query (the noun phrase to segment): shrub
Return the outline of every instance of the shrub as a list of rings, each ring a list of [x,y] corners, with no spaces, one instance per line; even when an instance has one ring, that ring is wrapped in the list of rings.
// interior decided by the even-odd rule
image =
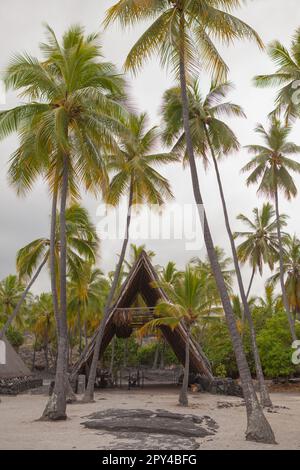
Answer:
[[[13,327],[11,326],[7,329],[6,336],[8,340],[15,349],[18,349],[24,342],[24,338],[22,333]]]
[[[292,342],[287,318],[285,313],[279,313],[268,319],[267,320],[264,328],[257,334],[257,340],[264,372],[267,377],[288,376],[296,372],[296,367],[291,360],[292,354],[294,350],[291,347]],[[300,329],[299,325],[296,325],[298,338],[300,334]]]

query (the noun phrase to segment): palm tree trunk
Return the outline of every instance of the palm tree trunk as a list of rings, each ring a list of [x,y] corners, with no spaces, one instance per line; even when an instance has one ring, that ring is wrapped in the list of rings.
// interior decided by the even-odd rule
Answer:
[[[163,338],[162,343],[162,345],[160,353],[160,364],[159,368],[162,369],[164,369],[165,365],[165,341]]]
[[[155,353],[153,362],[152,369],[156,369],[158,368],[158,364],[159,348],[159,344],[158,342],[155,349]]]
[[[68,191],[68,157],[65,153],[63,157],[63,167],[60,210],[60,274],[59,278],[60,288],[60,320],[58,325],[58,350],[55,383],[53,393],[48,402],[44,411],[42,419],[57,420],[62,420],[66,419],[66,406],[67,384],[68,340],[67,313],[66,273],[67,252],[66,233],[66,223],[65,214]]]
[[[227,291],[226,286],[218,261],[214,247],[206,215],[204,209],[199,183],[189,122],[189,107],[187,91],[185,64],[185,46],[184,42],[185,32],[185,18],[182,10],[180,17],[180,35],[181,39],[180,44],[180,80],[184,128],[186,140],[187,151],[189,159],[192,183],[195,201],[197,205],[201,222],[203,217],[203,224],[204,238],[208,255],[219,292],[226,317],[227,322],[232,341],[238,367],[240,375],[247,412],[247,422],[246,439],[260,442],[271,443],[275,442],[274,434],[266,418],[258,401],[254,388],[248,364],[245,355],[241,339],[237,327],[229,296]],[[204,213],[201,212],[201,206]]]
[[[248,300],[252,286],[255,274],[255,267],[253,267],[252,270],[252,272],[249,284],[246,295],[247,300]]]
[[[5,335],[7,330],[15,318],[18,314],[23,303],[26,297],[32,286],[38,277],[41,271],[47,262],[48,256],[45,256],[44,260],[43,261],[38,268],[36,272],[27,286],[20,298],[14,310],[7,320],[5,324],[0,333],[0,340]]]
[[[114,367],[115,350],[116,335],[115,337],[115,334],[112,340],[112,343],[111,358],[109,371],[110,375],[112,375]]]
[[[288,319],[291,335],[293,341],[297,340],[297,334],[296,336],[295,326],[290,312],[288,300],[285,287],[284,278],[284,264],[283,251],[281,231],[280,222],[279,204],[278,197],[278,190],[277,185],[274,192],[275,201],[276,221],[278,239],[279,251],[279,255],[280,277],[280,282],[282,294],[283,302],[286,313]]]
[[[34,371],[35,366],[36,354],[36,337],[35,337],[33,349],[33,354],[32,365],[31,369],[33,373]]]
[[[217,161],[206,124],[205,125],[205,133],[210,149],[212,157],[217,178],[218,186],[222,203],[222,205],[227,233],[230,241],[234,264],[238,282],[239,289],[243,305],[243,312],[248,322],[250,332],[251,346],[254,358],[257,378],[258,380],[260,393],[261,403],[263,407],[272,407],[272,402],[269,395],[265,382],[260,358],[256,340],[256,335],[252,317],[245,292],[238,259],[233,235],[231,230],[228,212],[222,183]]]
[[[183,380],[181,389],[179,397],[179,404],[182,406],[188,406],[188,395],[189,373],[189,366],[190,358],[189,360],[190,342],[190,326],[189,324],[186,328],[187,334],[186,338],[185,351],[185,363]]]
[[[99,358],[100,350],[105,328],[110,312],[110,308],[114,297],[120,275],[121,270],[125,256],[129,238],[129,231],[131,219],[131,210],[133,198],[133,186],[131,181],[130,187],[128,207],[126,227],[125,237],[124,238],[121,253],[116,268],[112,284],[104,310],[103,318],[100,324],[99,331],[97,335],[94,350],[93,357],[90,369],[88,382],[86,390],[83,399],[84,402],[89,402],[93,401],[94,397],[94,387],[96,376],[97,367],[97,363]]]
[[[56,323],[57,340],[59,336],[60,322],[59,305],[57,291],[56,266],[56,256],[55,249],[57,240],[56,239],[56,223],[57,203],[58,195],[57,186],[56,186],[53,193],[52,202],[51,218],[50,239],[50,246],[49,250],[50,254],[50,269],[51,287],[53,306]]]
[[[82,350],[82,333],[81,318],[81,314],[80,303],[79,301],[77,313],[78,323],[79,342],[79,354],[81,354]]]
[[[127,337],[124,341],[123,358],[123,367],[126,368],[128,364],[128,339]]]

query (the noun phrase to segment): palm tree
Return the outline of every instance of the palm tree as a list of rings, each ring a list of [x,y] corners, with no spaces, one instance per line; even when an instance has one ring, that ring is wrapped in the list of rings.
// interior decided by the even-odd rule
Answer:
[[[134,264],[138,259],[142,251],[146,251],[147,255],[152,260],[155,256],[155,252],[151,250],[146,250],[146,244],[138,245],[131,243],[130,246],[129,260],[125,260],[124,264],[125,264],[128,271],[123,273],[125,274],[123,275],[127,275],[129,270],[133,267]]]
[[[93,267],[90,262],[86,262],[75,274],[71,274],[68,286],[69,292],[69,299],[68,310],[76,313],[77,317],[77,324],[79,335],[79,351],[81,354],[82,348],[82,324],[83,326],[85,341],[85,345],[87,345],[88,329],[88,321],[92,318],[94,313],[99,315],[101,311],[101,298],[100,293],[107,289],[107,280],[105,279],[101,270]]]
[[[3,337],[11,323],[15,318],[19,323],[19,325],[23,323],[17,315],[13,315],[16,309],[20,305],[21,308],[21,300],[24,296],[25,289],[23,284],[16,275],[9,275],[0,282],[0,307],[2,311],[0,319],[0,323],[4,325],[0,332],[0,339]],[[20,310],[19,307],[17,314]]]
[[[209,304],[211,311],[219,310],[219,306],[221,305],[221,300],[220,296],[214,275],[211,266],[208,256],[203,260],[198,257],[192,258],[191,263],[195,268],[198,274],[203,281],[202,292],[203,298],[205,298]],[[226,287],[228,293],[232,296],[233,278],[235,273],[232,267],[232,259],[226,256],[225,251],[216,245],[215,250],[218,261]]]
[[[128,204],[126,229],[121,252],[115,271],[114,276],[97,337],[87,386],[83,400],[88,402],[93,400],[97,363],[106,322],[108,318],[112,301],[116,290],[128,243],[132,206],[136,204],[146,203],[162,205],[166,199],[173,197],[169,182],[154,167],[177,161],[177,157],[169,153],[154,153],[159,135],[157,127],[147,128],[147,115],[144,113],[140,115],[130,114],[129,118],[125,124],[127,130],[119,134],[119,147],[116,155],[108,155],[109,162],[108,167],[113,174],[107,194],[107,202],[114,205],[118,205],[123,195],[128,194]]]
[[[151,0],[146,3],[141,0],[120,0],[109,9],[106,16],[105,25],[113,21],[119,21],[123,27],[151,19],[154,21],[132,48],[125,62],[125,67],[136,72],[151,55],[158,53],[161,59],[162,65],[171,66],[180,83],[184,128],[194,196],[198,209],[202,208],[204,213],[199,213],[200,218],[203,222],[204,237],[207,250],[221,297],[235,351],[245,398],[248,422],[246,435],[248,439],[269,442],[275,442],[274,435],[261,409],[252,383],[250,371],[243,348],[242,342],[238,332],[230,300],[214,249],[213,241],[204,209],[199,183],[189,119],[189,103],[187,85],[197,66],[198,62],[212,73],[216,81],[225,81],[228,68],[216,48],[211,38],[216,36],[224,42],[229,43],[234,40],[248,38],[253,39],[262,47],[261,40],[252,28],[229,13],[242,3],[238,0],[229,0],[225,2],[216,2],[212,0],[204,0],[181,1],[175,2]],[[220,5],[224,10],[218,9]]]
[[[188,406],[188,399],[189,369],[190,360],[189,356],[191,329],[202,314],[206,313],[207,305],[203,303],[202,286],[202,281],[194,268],[187,266],[181,277],[177,277],[173,285],[167,282],[159,281],[158,283],[166,292],[171,302],[160,301],[155,308],[155,314],[159,317],[145,324],[141,329],[141,334],[143,334],[164,325],[174,329],[181,323],[185,327],[187,334],[186,338],[184,376],[181,391],[179,397],[179,404],[183,406]]]
[[[300,27],[295,33],[291,45],[290,51],[278,40],[271,42],[267,50],[269,56],[276,66],[276,71],[271,74],[256,76],[254,80],[256,86],[263,88],[271,86],[282,86],[277,94],[275,102],[275,114],[279,114],[283,112],[285,117],[286,123],[299,117],[299,93],[300,67]]]
[[[98,239],[95,228],[91,222],[87,210],[77,204],[73,204],[66,209],[66,234],[68,247],[67,252],[67,265],[69,274],[72,273],[74,277],[85,260],[95,261],[98,244]],[[50,240],[47,238],[40,238],[31,242],[19,250],[17,254],[16,264],[19,277],[22,281],[30,279],[13,311],[7,319],[6,323],[0,333],[0,336],[3,336],[12,322],[17,316],[24,301],[34,283],[45,265],[49,264],[50,252]],[[56,277],[58,277],[58,270],[60,247],[59,214],[57,214],[55,241],[55,255]]]
[[[55,337],[55,323],[52,298],[51,294],[46,293],[42,293],[35,301],[32,307],[32,311],[30,315],[33,315],[35,321],[31,323],[31,329],[35,335],[35,340],[39,340],[43,346],[45,357],[46,370],[49,370],[49,345]]]
[[[263,312],[266,317],[269,316],[275,315],[281,311],[282,311],[282,300],[281,296],[277,295],[275,292],[275,288],[272,282],[268,282],[270,283],[266,283],[265,288],[264,296],[257,297],[255,301],[256,308]]]
[[[273,119],[267,131],[261,124],[256,128],[256,132],[262,139],[265,145],[251,145],[247,146],[248,151],[254,155],[250,162],[243,167],[242,172],[251,172],[247,179],[247,185],[255,184],[259,182],[259,187],[257,192],[272,198],[275,202],[276,224],[278,240],[280,273],[280,281],[284,307],[287,315],[293,341],[297,339],[296,333],[293,320],[290,314],[288,301],[285,288],[284,277],[284,253],[282,243],[282,238],[280,221],[279,200],[279,191],[282,190],[288,200],[297,195],[297,189],[290,172],[295,172],[300,173],[300,164],[289,157],[300,152],[300,147],[293,143],[287,140],[291,131],[291,126],[284,126],[277,120]]]
[[[247,225],[248,231],[238,232],[233,233],[235,238],[241,238],[244,240],[237,248],[238,258],[243,265],[248,261],[252,268],[252,272],[247,291],[247,299],[249,296],[256,271],[258,271],[262,277],[264,265],[267,264],[272,271],[274,268],[274,263],[278,260],[279,254],[277,227],[277,223],[273,206],[269,203],[264,203],[261,209],[253,208],[253,221],[243,214],[237,215],[237,219]],[[281,213],[280,218],[280,228],[286,227],[287,216]]]
[[[294,315],[294,321],[299,314],[300,310],[300,242],[296,235],[292,236],[286,235],[283,240],[284,244],[283,269],[285,276],[286,274],[285,289],[288,303],[290,311],[292,311]],[[274,286],[280,279],[280,269],[268,281],[268,283]]]
[[[162,267],[159,274],[162,282],[172,285],[175,283],[178,278],[182,276],[182,272],[177,270],[176,263],[172,261],[169,261],[165,267]]]
[[[122,95],[123,80],[110,63],[103,62],[97,34],[85,35],[81,26],[73,26],[64,34],[61,44],[52,29],[47,27],[47,42],[41,45],[44,61],[39,60],[27,54],[15,56],[5,74],[4,80],[7,87],[19,91],[23,98],[28,98],[28,103],[0,113],[0,138],[6,137],[10,133],[17,131],[20,137],[20,146],[11,158],[10,179],[20,192],[29,189],[39,175],[43,175],[47,180],[53,193],[50,244],[51,280],[54,304],[54,308],[59,336],[58,347],[58,357],[54,392],[45,409],[44,419],[66,419],[66,401],[65,384],[67,377],[67,300],[66,293],[67,249],[65,211],[68,196],[79,197],[79,187],[82,183],[88,190],[96,191],[104,187],[107,180],[103,156],[103,152],[115,145],[114,132],[120,127],[119,118],[123,110],[113,97]],[[56,208],[58,198],[60,198],[60,253],[59,300],[56,289],[54,247]]]
[[[208,152],[210,152],[215,170],[225,221],[226,228],[231,247],[232,255],[245,315],[249,323],[251,338],[251,343],[256,365],[257,374],[259,381],[262,404],[268,407],[272,405],[264,382],[263,373],[256,341],[256,336],[248,303],[240,268],[232,231],[218,163],[219,159],[228,153],[239,149],[239,143],[234,133],[221,119],[222,115],[246,117],[238,105],[223,100],[232,86],[228,83],[217,84],[213,82],[207,96],[202,99],[197,80],[188,87],[189,107],[189,120],[192,139],[194,148],[197,155],[201,156],[205,166],[207,166],[208,158]],[[180,88],[173,88],[165,93],[163,104],[163,113],[165,125],[164,137],[167,144],[171,144],[176,140],[173,151],[178,150],[184,157],[186,139],[182,115],[182,104]]]

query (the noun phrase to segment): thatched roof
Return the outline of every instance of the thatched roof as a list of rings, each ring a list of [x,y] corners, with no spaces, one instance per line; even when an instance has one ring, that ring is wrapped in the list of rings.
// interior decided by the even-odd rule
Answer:
[[[19,377],[23,377],[32,375],[30,371],[25,364],[21,358],[14,349],[6,338],[5,336],[1,341],[4,342],[0,344],[1,351],[0,358],[0,379],[3,379]]]
[[[99,358],[102,356],[115,333],[113,318],[117,310],[130,308],[139,293],[148,307],[154,307],[160,299],[169,301],[165,292],[160,287],[153,287],[153,283],[158,280],[157,274],[150,260],[145,251],[143,251],[131,269],[127,278],[120,289],[120,293],[111,311],[106,325],[100,352]],[[160,326],[161,330],[164,336],[174,351],[179,361],[184,365],[185,354],[186,330],[181,323],[176,329],[172,330],[166,326]],[[190,342],[190,372],[199,373],[212,379],[211,367],[207,359],[203,353],[199,345],[191,337]],[[92,358],[97,331],[96,331],[92,339],[75,365],[72,372],[72,377],[84,369],[85,364],[89,364]]]

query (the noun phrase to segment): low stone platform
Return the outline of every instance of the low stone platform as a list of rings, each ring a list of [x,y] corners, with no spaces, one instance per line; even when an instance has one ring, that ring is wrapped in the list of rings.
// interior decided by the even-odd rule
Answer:
[[[43,385],[43,379],[32,376],[24,376],[26,377],[4,378],[0,378],[0,395],[16,395],[25,391],[39,387]]]

